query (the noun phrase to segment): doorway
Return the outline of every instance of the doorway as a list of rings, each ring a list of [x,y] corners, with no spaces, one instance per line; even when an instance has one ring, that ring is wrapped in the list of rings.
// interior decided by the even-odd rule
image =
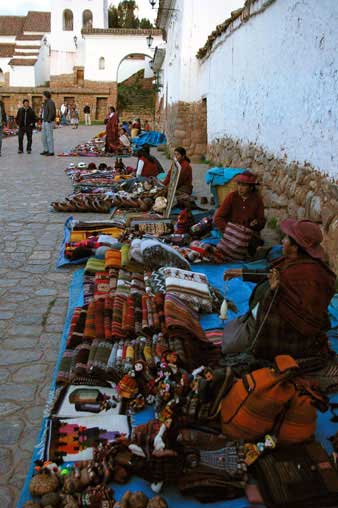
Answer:
[[[32,108],[37,117],[39,117],[39,115],[42,103],[42,96],[32,96]]]
[[[101,97],[97,97],[96,100],[96,112],[95,119],[98,120],[102,120],[106,117],[107,113],[107,98]]]

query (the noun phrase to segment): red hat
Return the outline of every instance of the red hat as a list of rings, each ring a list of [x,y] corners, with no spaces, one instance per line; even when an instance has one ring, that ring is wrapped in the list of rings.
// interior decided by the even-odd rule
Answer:
[[[314,222],[307,220],[302,220],[298,221],[294,219],[286,219],[281,222],[280,225],[281,230],[290,237],[312,257],[325,261],[327,257],[325,251],[320,245],[323,239],[323,236],[320,227]]]
[[[243,173],[239,174],[236,178],[237,183],[241,183],[250,184],[254,185],[257,184],[257,179],[256,175],[255,175],[249,171],[244,171]]]

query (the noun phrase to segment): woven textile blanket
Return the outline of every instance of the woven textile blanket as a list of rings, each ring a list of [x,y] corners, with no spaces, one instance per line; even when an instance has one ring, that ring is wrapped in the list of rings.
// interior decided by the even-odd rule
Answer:
[[[171,266],[189,270],[190,266],[187,260],[176,250],[172,247],[166,244],[164,244],[154,239],[147,239],[141,241],[141,252],[143,257],[143,261],[146,266],[150,268],[154,269],[158,268],[162,266]]]
[[[94,286],[95,278],[94,274],[85,274],[84,277],[83,287],[84,297],[84,304],[87,305],[93,300],[94,296]]]
[[[199,323],[198,314],[195,312],[179,298],[171,293],[167,293],[165,296],[164,310],[165,318],[165,322],[169,335],[174,336],[178,336],[182,338],[196,339],[200,341],[207,341],[205,334]]]
[[[105,252],[105,269],[107,270],[113,268],[120,268],[121,266],[121,252],[122,251],[113,249]]]
[[[229,222],[226,226],[221,241],[217,244],[216,248],[220,253],[223,259],[245,259],[248,254],[248,249],[249,243],[253,235],[253,231],[247,227]]]
[[[110,281],[108,272],[102,271],[104,272],[96,272],[95,276],[94,293],[94,298],[95,300],[99,299],[104,298],[109,294],[109,281]]]
[[[120,269],[119,271],[116,290],[115,295],[123,296],[126,297],[130,294],[132,279],[132,273],[125,270]]]
[[[166,292],[169,292],[174,294],[183,300],[193,309],[197,312],[203,312],[212,313],[212,300],[208,285],[207,277],[203,274],[172,268],[164,268],[163,272],[165,279]]]

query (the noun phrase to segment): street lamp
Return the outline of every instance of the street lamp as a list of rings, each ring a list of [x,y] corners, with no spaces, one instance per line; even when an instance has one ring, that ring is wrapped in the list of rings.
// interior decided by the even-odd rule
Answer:
[[[152,42],[153,44],[154,39],[150,33],[146,38],[147,43],[149,50],[152,46]]]
[[[78,43],[77,45],[78,39],[76,35],[74,35],[73,40],[76,48],[78,47]]]

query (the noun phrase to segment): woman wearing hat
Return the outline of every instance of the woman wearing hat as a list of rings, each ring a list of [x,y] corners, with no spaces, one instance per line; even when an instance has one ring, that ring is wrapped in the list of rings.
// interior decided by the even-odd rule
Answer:
[[[264,216],[264,205],[262,199],[256,190],[257,180],[255,175],[249,171],[246,171],[237,176],[237,190],[229,193],[215,213],[213,218],[213,222],[216,228],[223,234],[225,234],[223,239],[218,246],[219,250],[227,257],[240,258],[245,258],[247,253],[254,254],[256,248],[261,242],[259,237],[259,233],[264,227],[266,220]],[[247,244],[237,245],[235,238],[239,239],[239,236],[243,237],[243,242]],[[237,225],[242,227],[236,229],[233,225]],[[241,251],[240,247],[245,247]],[[231,244],[234,240],[234,245]]]
[[[328,312],[328,306],[335,292],[336,275],[330,269],[326,263],[327,256],[321,245],[323,239],[320,227],[311,221],[288,219],[281,222],[280,227],[285,235],[283,242],[283,256],[274,262],[268,276],[259,273],[247,275],[242,269],[225,271],[224,278],[228,279],[237,276],[243,276],[243,280],[261,281],[256,287],[249,301],[250,311],[243,317],[236,320],[238,337],[247,342],[246,349],[251,351],[257,357],[272,360],[277,354],[289,354],[297,358],[313,356],[328,352],[328,346],[326,332],[330,327]],[[224,328],[224,343],[223,352],[229,352],[229,329]],[[247,334],[247,340],[243,335]]]

